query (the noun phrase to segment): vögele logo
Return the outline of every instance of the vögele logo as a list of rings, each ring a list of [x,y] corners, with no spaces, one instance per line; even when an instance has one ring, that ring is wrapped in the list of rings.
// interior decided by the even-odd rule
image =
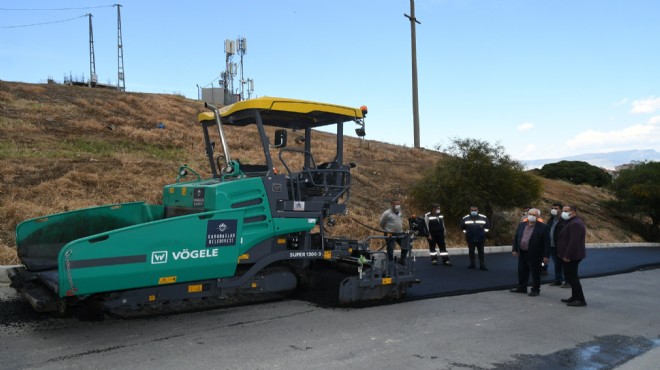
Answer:
[[[167,263],[168,253],[167,251],[154,251],[152,252],[151,263],[154,264],[160,264]]]

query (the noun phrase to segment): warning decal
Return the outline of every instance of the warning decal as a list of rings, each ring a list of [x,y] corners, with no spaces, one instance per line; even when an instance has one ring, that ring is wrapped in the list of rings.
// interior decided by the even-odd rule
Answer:
[[[203,188],[195,188],[193,192],[193,207],[204,207],[205,197],[205,189]]]

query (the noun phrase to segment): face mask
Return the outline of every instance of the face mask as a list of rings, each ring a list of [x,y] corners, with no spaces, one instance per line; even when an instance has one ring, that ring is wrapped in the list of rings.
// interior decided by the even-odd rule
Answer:
[[[401,210],[401,206],[400,205],[396,205],[394,208],[397,212]]]
[[[564,220],[568,220],[570,217],[570,212],[563,212],[561,216]]]
[[[530,215],[528,217],[528,221],[532,223],[536,222],[537,218],[536,216]]]
[[[471,216],[477,216],[478,212],[476,211],[472,211],[470,212]]]
[[[557,216],[557,212],[558,213],[556,209],[552,209],[550,212],[552,216]]]
[[[442,212],[440,210],[436,210],[435,213],[435,214],[439,214]]]

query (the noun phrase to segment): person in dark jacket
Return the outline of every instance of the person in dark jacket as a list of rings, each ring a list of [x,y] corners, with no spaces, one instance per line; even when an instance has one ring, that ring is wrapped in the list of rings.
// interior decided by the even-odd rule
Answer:
[[[431,211],[425,214],[424,220],[428,231],[428,240],[431,259],[432,264],[436,265],[438,261],[436,246],[438,247],[440,256],[442,260],[443,265],[452,267],[446,247],[445,238],[446,230],[444,222],[444,217],[442,216],[439,204],[433,204],[431,207]]]
[[[549,258],[549,248],[550,242],[549,227],[540,221],[540,210],[534,208],[528,209],[528,215],[525,222],[521,222],[518,226],[515,235],[513,243],[512,252],[513,256],[518,257],[518,287],[511,290],[511,292],[518,293],[527,293],[527,288],[529,280],[530,271],[532,276],[532,289],[528,296],[537,296],[540,294],[541,262],[547,263]]]
[[[579,278],[578,271],[579,264],[586,256],[586,227],[583,221],[577,214],[577,210],[576,206],[568,205],[563,206],[562,218],[566,221],[559,234],[557,242],[557,251],[558,255],[563,261],[564,272],[566,280],[570,285],[572,290],[572,294],[570,298],[561,300],[568,305],[566,306],[579,307],[587,305],[583,292]]]
[[[524,214],[522,217],[520,222],[525,222],[525,224],[528,220],[528,214],[529,210],[533,207],[527,207],[525,208],[524,209]],[[542,261],[541,264],[541,275],[547,275],[548,266],[547,263]],[[537,217],[537,222],[540,222],[545,223],[545,222],[541,217]]]
[[[563,226],[565,221],[561,217],[562,210],[564,205],[560,203],[554,203],[550,211],[551,215],[547,223],[550,228],[550,256],[553,262],[554,268],[554,281],[548,285],[555,286],[568,287],[568,284],[565,283],[563,271],[563,263],[562,259],[558,257],[556,245],[559,233]]]
[[[480,269],[484,271],[488,271],[485,264],[484,251],[484,245],[486,237],[486,233],[489,231],[490,225],[488,219],[485,215],[478,213],[478,207],[474,206],[471,206],[469,215],[464,216],[461,222],[461,228],[465,235],[468,248],[470,262],[469,269],[475,269],[475,249],[477,249],[480,265]]]

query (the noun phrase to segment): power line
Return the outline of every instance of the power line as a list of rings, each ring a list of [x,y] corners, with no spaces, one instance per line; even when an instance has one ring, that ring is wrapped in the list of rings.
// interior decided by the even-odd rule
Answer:
[[[29,8],[31,9],[25,8],[0,8],[0,11],[54,11],[77,10],[81,10],[92,9],[109,7],[113,7],[113,5],[106,5],[104,6],[85,7],[71,8]]]
[[[44,25],[48,24],[61,23],[70,21],[85,17],[88,15],[83,15],[78,17],[62,20],[47,22],[38,23],[32,24],[22,25],[8,26],[4,26],[0,27],[1,28],[18,28],[36,26]]]

